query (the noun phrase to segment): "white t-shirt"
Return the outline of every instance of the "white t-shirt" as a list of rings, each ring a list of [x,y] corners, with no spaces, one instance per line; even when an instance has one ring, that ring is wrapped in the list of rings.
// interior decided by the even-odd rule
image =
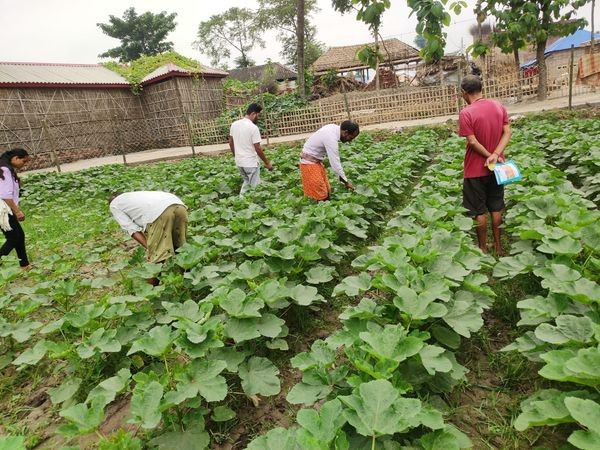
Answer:
[[[232,123],[229,134],[233,138],[235,154],[235,162],[238,167],[258,167],[259,163],[259,158],[253,145],[261,142],[261,138],[260,131],[257,125],[247,118],[242,118]]]
[[[110,211],[121,227],[125,231],[130,235],[136,232],[145,231],[147,225],[155,221],[169,206],[177,204],[186,206],[176,195],[170,193],[159,191],[133,191],[121,194],[114,198],[109,206]]]

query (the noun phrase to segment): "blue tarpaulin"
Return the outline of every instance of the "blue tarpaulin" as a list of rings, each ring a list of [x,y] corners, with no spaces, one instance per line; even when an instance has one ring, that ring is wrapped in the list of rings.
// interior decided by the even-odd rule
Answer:
[[[545,53],[546,58],[550,54],[556,52],[570,49],[572,45],[577,47],[586,42],[590,41],[592,35],[591,31],[585,30],[578,30],[571,34],[559,39],[550,46],[546,48]],[[537,65],[537,59],[533,59],[520,64],[522,69],[531,67]],[[594,38],[600,40],[600,33],[594,33]]]

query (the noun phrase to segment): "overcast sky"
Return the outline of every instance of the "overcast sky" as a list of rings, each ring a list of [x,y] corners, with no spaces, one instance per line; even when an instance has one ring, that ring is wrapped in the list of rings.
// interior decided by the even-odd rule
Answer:
[[[59,63],[95,63],[100,60],[97,55],[112,47],[119,45],[119,41],[104,35],[96,25],[99,22],[107,22],[110,14],[121,17],[125,9],[133,5],[138,13],[149,11],[156,13],[164,11],[177,13],[177,28],[168,37],[174,44],[177,52],[208,64],[208,58],[192,47],[200,22],[233,6],[256,8],[258,4],[253,0],[168,0],[106,0],[96,1],[74,0],[0,0],[0,61],[52,62]],[[327,46],[338,46],[369,42],[371,38],[366,26],[356,21],[354,13],[342,17],[331,8],[331,0],[318,0],[320,11],[312,19],[318,30],[318,39]],[[382,34],[385,38],[396,37],[408,43],[414,44],[416,19],[408,17],[410,13],[406,0],[392,0],[392,8],[384,14]],[[472,10],[475,0],[466,0],[470,7],[459,16],[453,16],[453,23],[448,29],[447,52],[455,51],[470,44],[471,40],[468,29],[475,22]],[[270,58],[274,61],[280,61],[280,49],[273,32],[266,32],[265,36],[267,44],[266,49],[255,49],[250,56],[259,64]],[[589,20],[591,8],[588,4],[578,15]],[[600,22],[600,8],[596,7],[596,25]]]

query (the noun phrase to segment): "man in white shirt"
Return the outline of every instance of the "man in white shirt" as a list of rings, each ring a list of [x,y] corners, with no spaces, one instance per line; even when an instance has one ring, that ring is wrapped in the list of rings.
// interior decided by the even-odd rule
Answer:
[[[186,241],[187,224],[188,218],[187,209],[183,202],[176,196],[170,193],[158,191],[133,191],[124,193],[113,194],[109,200],[109,207],[110,211],[123,230],[147,250],[148,261],[155,263],[162,262],[174,256],[175,250],[183,245]]]
[[[347,178],[341,164],[339,152],[339,142],[350,142],[359,135],[359,125],[347,119],[341,125],[331,124],[324,126],[306,140],[300,158],[300,169],[304,193],[305,195],[318,201],[329,200],[331,190],[326,169],[323,164],[323,160],[327,155],[332,171],[347,188],[353,190],[353,186]]]
[[[251,103],[247,109],[245,117],[232,123],[228,139],[230,149],[235,158],[235,162],[243,179],[243,184],[240,191],[241,196],[250,188],[260,184],[260,175],[259,158],[263,161],[267,170],[272,171],[273,167],[264,152],[261,146],[261,137],[259,128],[256,124],[263,108],[255,103]]]

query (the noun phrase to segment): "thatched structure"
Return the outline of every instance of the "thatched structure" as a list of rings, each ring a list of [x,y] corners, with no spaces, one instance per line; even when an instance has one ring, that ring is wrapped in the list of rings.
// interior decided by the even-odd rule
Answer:
[[[374,47],[374,43],[363,44],[330,48],[317,59],[312,67],[316,74],[321,74],[330,70],[334,70],[339,73],[367,70],[370,67],[360,62],[357,56],[357,52],[368,45]],[[394,65],[408,64],[412,62],[416,62],[420,60],[419,51],[415,48],[395,38],[386,40],[380,41],[380,51],[384,56],[386,64],[390,63]]]
[[[268,91],[275,94],[279,92],[295,88],[295,83],[298,77],[297,73],[289,68],[277,62],[270,62],[266,64],[246,68],[232,69],[229,73],[229,77],[243,82],[252,81],[259,83],[260,91]]]
[[[242,82],[251,81],[263,82],[265,80],[274,80],[280,82],[288,80],[297,80],[297,73],[289,68],[277,62],[274,62],[255,66],[230,70],[229,73],[230,78],[242,81]]]
[[[148,149],[186,145],[189,141],[188,121],[210,119],[219,115],[223,106],[222,78],[228,73],[207,67],[202,73],[193,73],[171,63],[161,67],[142,79],[140,95],[133,94],[129,81],[100,65],[21,63],[0,62],[0,151],[12,147],[23,147],[36,156],[31,168],[49,166],[54,156],[61,162]]]

